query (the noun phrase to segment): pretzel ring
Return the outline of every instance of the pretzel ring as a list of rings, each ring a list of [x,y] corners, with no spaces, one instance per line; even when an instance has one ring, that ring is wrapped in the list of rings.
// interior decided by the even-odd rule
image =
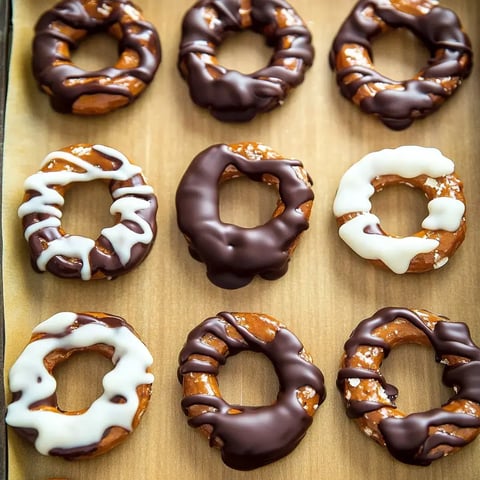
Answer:
[[[149,252],[156,234],[156,221],[157,201],[152,188],[146,184],[140,167],[131,164],[125,156],[116,150],[102,145],[77,144],[52,152],[45,157],[40,170],[26,180],[24,201],[18,212],[23,224],[25,238],[28,242],[33,266],[38,272],[48,271],[62,278],[80,278],[84,280],[106,278],[111,279],[128,272],[143,261]],[[101,234],[96,240],[66,233],[61,226],[62,209],[65,191],[75,182],[88,182],[100,179],[107,184],[113,200],[110,210],[111,214],[116,216],[116,225],[102,229]]]
[[[298,445],[312,422],[313,416],[325,397],[323,376],[320,370],[316,367],[296,336],[271,316],[262,314],[221,312],[216,316],[207,319],[191,331],[179,357],[179,379],[183,386],[182,408],[189,419],[189,425],[200,430],[210,440],[210,445],[220,449],[224,463],[232,468],[240,470],[251,470],[273,462],[287,455]],[[272,405],[259,407],[248,407],[228,404],[221,396],[217,379],[219,366],[224,364],[228,357],[249,350],[262,353],[272,362],[279,379],[280,387],[276,403]]]
[[[187,81],[192,101],[201,107],[208,108],[213,116],[222,121],[249,121],[258,113],[267,112],[282,104],[290,90],[303,82],[306,70],[313,64],[314,52],[311,42],[311,34],[302,19],[286,0],[236,0],[227,2],[216,0],[200,0],[184,15],[178,65],[181,75]],[[224,67],[218,64],[216,50],[229,34],[247,29],[262,34],[274,51],[268,66],[248,75]]]
[[[300,161],[286,159],[268,147],[258,143],[240,143],[230,145],[218,144],[210,147],[195,157],[185,173],[177,189],[176,200],[178,225],[188,242],[191,255],[196,259],[206,264],[208,277],[214,284],[223,288],[233,289],[248,285],[256,274],[273,281],[287,273],[289,259],[295,248],[300,234],[307,228],[314,196],[311,187],[312,182]],[[253,228],[246,228],[221,222],[219,215],[218,186],[221,182],[244,175],[252,180],[274,185],[279,191],[280,198],[271,219],[263,225]]]
[[[342,178],[338,189],[333,208],[339,227],[339,235],[357,254],[372,261],[375,265],[388,268],[398,274],[409,272],[423,272],[439,268],[446,264],[464,239],[466,230],[465,215],[465,201],[462,183],[454,173],[454,164],[437,149],[414,146],[404,146],[396,149],[388,149],[368,154],[348,170]],[[375,193],[392,184],[402,184],[421,189],[429,201],[428,205],[429,215],[422,221],[422,229],[411,236],[397,237],[387,234],[381,227],[379,218],[372,214],[369,198]]]
[[[463,30],[459,19],[453,11],[439,6],[437,0],[359,0],[336,35],[330,54],[330,65],[336,73],[337,82],[343,95],[367,113],[376,115],[388,127],[394,130],[401,130],[410,126],[415,119],[423,118],[438,109],[456,90],[470,73],[472,68],[472,51],[470,39]],[[400,81],[393,80],[379,73],[374,67],[371,41],[378,35],[391,29],[405,27],[423,42],[430,52],[428,63],[411,79]]]
[[[30,342],[12,366],[9,373],[9,383],[13,398],[7,410],[6,421],[20,435],[33,444],[38,452],[44,455],[59,456],[70,460],[90,458],[105,453],[127,438],[137,426],[148,405],[153,377],[149,368],[152,363],[151,355],[131,326],[120,317],[102,313],[83,313],[61,312],[44,321],[33,330]],[[63,411],[58,407],[56,395],[56,382],[52,372],[58,364],[70,358],[72,354],[85,351],[96,352],[111,360],[115,367],[105,375],[103,382],[104,393],[87,408],[77,411]]]
[[[129,104],[137,98],[152,80],[161,60],[161,49],[159,37],[153,25],[145,21],[140,10],[128,0],[64,0],[41,16],[36,25],[33,46],[33,72],[40,89],[49,95],[52,107],[58,112],[85,115],[93,115],[104,114]],[[120,57],[114,66],[95,71],[88,72],[75,65],[71,59],[70,50],[78,48],[79,44],[86,36],[100,31],[108,33],[118,41]]]
[[[381,445],[386,447],[394,457],[405,463],[425,466],[437,459],[453,453],[476,438],[480,431],[480,391],[477,386],[480,373],[480,350],[472,341],[467,325],[463,323],[454,323],[445,318],[424,310],[401,308],[384,308],[360,323],[352,333],[345,345],[345,353],[337,379],[337,384],[345,399],[348,416],[355,419],[361,430]],[[406,415],[396,407],[395,402],[399,390],[387,383],[380,370],[383,359],[387,357],[391,348],[406,343],[415,343],[434,347],[437,362],[445,364],[442,382],[456,392],[443,406],[425,412]]]

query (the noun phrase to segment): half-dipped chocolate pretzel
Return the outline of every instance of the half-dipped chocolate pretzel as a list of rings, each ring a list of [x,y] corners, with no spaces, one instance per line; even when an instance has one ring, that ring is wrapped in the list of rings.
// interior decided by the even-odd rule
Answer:
[[[424,310],[401,308],[383,308],[359,324],[352,333],[345,345],[345,352],[338,375],[337,384],[345,400],[348,416],[353,418],[365,434],[387,448],[394,457],[405,463],[425,466],[437,459],[453,453],[476,438],[480,431],[480,348],[472,341],[467,324],[451,322],[446,318]],[[428,411],[407,415],[395,406],[398,389],[386,381],[380,370],[383,360],[389,355],[391,348],[406,343],[416,343],[433,347],[437,362],[444,364],[443,383],[454,390],[454,395],[442,406]]]
[[[19,208],[18,214],[22,220],[25,238],[29,245],[33,267],[39,272],[48,271],[62,278],[80,278],[84,280],[107,278],[111,279],[128,272],[142,262],[149,253],[156,234],[157,200],[152,188],[146,182],[140,167],[132,164],[123,154],[112,148],[102,145],[77,144],[49,153],[45,158],[39,171],[27,178],[24,185],[25,193],[23,204]],[[62,228],[61,219],[65,192],[75,183],[89,182],[99,180],[107,183],[113,202],[109,212],[115,216],[115,225],[103,228],[99,237],[95,240],[84,236],[69,234]]]
[[[147,348],[130,325],[120,317],[103,313],[83,313],[61,312],[38,325],[33,331],[31,340],[12,366],[9,372],[9,386],[13,398],[7,409],[6,422],[20,435],[33,444],[38,452],[44,455],[58,456],[71,460],[91,458],[107,452],[127,438],[137,426],[148,405],[153,379],[150,369],[152,358]],[[58,406],[56,394],[57,385],[52,372],[58,364],[67,360],[74,354],[85,351],[96,352],[111,360],[114,366],[103,378],[103,394],[86,408],[78,411],[65,411]]]
[[[209,439],[211,445],[220,449],[224,463],[232,468],[240,470],[251,470],[273,462],[287,455],[299,444],[312,422],[312,418],[325,396],[323,376],[304,349],[303,345],[295,335],[271,316],[263,314],[221,312],[216,316],[207,319],[191,331],[179,357],[179,378],[183,386],[182,408],[189,419],[189,425],[200,429]],[[255,407],[231,405],[222,398],[217,379],[219,368],[229,357],[248,350],[263,353],[272,363],[278,376],[280,387],[276,402],[268,406]]]
[[[415,119],[422,118],[430,114],[440,107],[457,89],[465,78],[470,74],[472,67],[472,52],[470,39],[464,31],[456,14],[451,10],[440,6],[438,0],[360,0],[356,4],[335,37],[330,55],[330,64],[336,74],[341,93],[365,112],[377,116],[389,129],[400,130],[409,127]],[[430,56],[428,62],[413,78],[401,81],[391,79],[377,71],[373,63],[372,40],[382,33],[394,28],[405,27],[419,38],[429,50]]]
[[[339,228],[339,235],[358,255],[371,261],[374,265],[389,269],[398,274],[409,272],[418,273],[440,268],[446,264],[464,240],[466,231],[465,202],[462,182],[455,173],[453,161],[444,156],[438,149],[415,146],[403,146],[395,149],[386,149],[368,154],[348,169],[341,179],[334,202],[333,208]],[[412,235],[401,237],[386,233],[381,227],[379,218],[371,212],[370,197],[388,185],[401,184],[420,189],[428,200],[429,215],[422,222],[421,229]]]
[[[214,117],[223,121],[249,121],[258,113],[266,112],[282,104],[290,90],[303,82],[305,72],[313,62],[314,52],[311,42],[311,34],[300,16],[286,0],[201,0],[196,2],[184,17],[178,63],[181,74],[188,83],[191,99],[200,106],[207,108]],[[229,33],[249,29],[264,36],[267,44],[275,50],[267,66],[249,75],[228,69],[218,63],[217,50]]]
[[[218,144],[208,148],[196,156],[186,171],[177,189],[176,200],[178,226],[187,240],[191,256],[206,264],[208,278],[216,285],[223,288],[234,289],[247,285],[257,275],[270,280],[278,279],[287,272],[289,259],[296,246],[300,234],[307,228],[314,196],[311,188],[312,182],[300,161],[285,158],[265,145],[248,142],[230,145]],[[219,203],[218,186],[222,182],[242,175],[252,180],[274,185],[277,189],[280,197],[271,219],[264,224],[253,228],[246,228],[222,222],[219,217]]]
[[[106,113],[129,104],[138,97],[152,80],[161,60],[161,50],[160,41],[155,27],[145,20],[140,10],[128,0],[63,0],[41,16],[36,25],[33,46],[33,73],[41,90],[48,94],[53,108],[62,113],[73,113],[83,115],[94,115]],[[81,41],[87,36],[100,32],[106,32],[118,41],[119,57],[115,65],[96,71],[86,71],[73,63],[71,57],[71,50],[77,49]]]

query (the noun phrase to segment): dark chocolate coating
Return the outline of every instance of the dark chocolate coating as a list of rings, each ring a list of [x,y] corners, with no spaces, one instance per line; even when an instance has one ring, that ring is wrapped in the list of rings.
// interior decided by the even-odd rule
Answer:
[[[455,388],[456,392],[445,404],[455,400],[465,399],[480,404],[480,350],[473,342],[466,324],[459,322],[440,321],[436,323],[433,331],[426,326],[414,311],[404,308],[383,308],[367,319],[362,321],[352,333],[345,345],[346,358],[352,357],[360,346],[382,347],[385,359],[390,354],[390,345],[380,338],[372,334],[374,330],[399,318],[406,320],[426,335],[435,351],[436,361],[440,362],[443,356],[456,356],[465,358],[467,362],[450,366],[445,364],[442,381],[446,386]],[[429,427],[450,424],[463,428],[480,428],[480,419],[473,415],[453,412],[437,408],[426,412],[414,413],[402,418],[389,417],[380,421],[379,428],[388,449],[393,456],[404,463],[426,466],[444,454],[438,452],[430,454],[431,450],[439,445],[462,446],[466,444],[465,440],[454,435],[437,432],[430,434]],[[347,402],[347,413],[352,418],[358,418],[370,411],[389,406],[395,408],[394,400],[399,392],[394,386],[387,384],[379,373],[361,368],[348,367],[340,369],[337,379],[337,386],[342,392],[344,381],[348,378],[366,378],[380,381],[386,388],[386,392],[391,401],[390,405],[373,402]]]
[[[403,85],[403,89],[385,89],[362,99],[359,106],[366,113],[377,115],[386,126],[394,130],[401,130],[410,126],[415,119],[424,117],[434,112],[456,89],[464,78],[468,77],[472,68],[472,53],[470,39],[463,30],[459,19],[453,11],[436,5],[426,15],[413,15],[399,11],[389,2],[378,0],[359,0],[341,27],[334,40],[330,54],[330,67],[336,70],[336,59],[344,44],[362,45],[373,59],[372,45],[371,41],[382,32],[382,26],[371,17],[361,14],[365,9],[372,8],[375,15],[392,28],[406,28],[419,38],[430,52],[430,58],[416,78],[404,81],[393,80],[381,74],[373,68],[362,65],[356,65],[336,71],[337,79],[341,92],[346,98],[352,99],[362,85],[376,82],[388,85]],[[442,79],[449,83],[453,79],[457,83],[448,89],[442,83]],[[355,73],[359,78],[352,81],[344,79]]]
[[[148,206],[136,212],[141,219],[148,223],[153,233],[153,238],[149,244],[138,242],[131,248],[129,261],[124,266],[108,239],[101,234],[95,241],[94,247],[90,250],[88,258],[90,265],[92,278],[104,278],[113,279],[128,272],[140,264],[149,254],[155,239],[157,230],[156,215],[158,207],[158,202],[155,194],[139,194],[134,196],[148,202]],[[33,233],[28,240],[31,264],[35,271],[42,273],[37,266],[37,260],[44,250],[47,243],[68,235],[61,228],[51,226],[43,228]],[[81,279],[82,260],[62,255],[54,255],[46,265],[46,270],[59,277],[67,279]],[[47,218],[50,214],[40,213],[33,213],[23,217],[22,222],[24,230],[30,226]],[[146,184],[143,174],[138,174],[128,179],[128,186],[137,186]],[[118,188],[127,186],[127,182],[109,181],[108,186],[111,195]],[[120,220],[129,230],[140,233],[141,227],[129,220]],[[118,159],[111,157],[104,153],[97,153],[109,159],[114,167],[119,164]],[[29,190],[26,194],[26,199],[41,193]]]
[[[269,280],[277,279],[287,273],[290,256],[288,250],[300,233],[308,228],[308,220],[299,208],[302,204],[313,199],[314,195],[309,185],[299,179],[292,167],[302,165],[300,161],[283,159],[252,161],[229,149],[227,145],[220,144],[209,147],[194,158],[180,182],[176,195],[177,220],[179,228],[188,240],[190,253],[196,259],[206,264],[208,278],[216,285],[223,288],[234,289],[248,285],[256,274]],[[254,228],[246,228],[221,222],[219,215],[218,184],[222,174],[228,165],[232,165],[251,180],[262,181],[262,174],[268,173],[280,179],[279,194],[286,208],[281,214],[262,225]]]
[[[284,0],[252,0],[250,13],[252,25],[247,27],[243,25],[240,13],[241,0],[200,0],[184,15],[178,63],[181,74],[188,83],[190,95],[194,103],[209,110],[214,117],[222,121],[249,121],[258,113],[269,111],[282,103],[290,89],[303,83],[305,71],[313,64],[314,50],[311,44],[311,33],[289,3]],[[216,65],[201,58],[202,53],[215,57],[217,49],[229,33],[238,32],[247,28],[264,35],[266,42],[274,51],[268,66],[248,75]],[[299,25],[279,26],[276,14],[277,9],[287,9],[298,21]],[[205,9],[213,9],[218,15],[218,22],[208,23],[204,17]],[[299,61],[299,69],[288,69],[282,63],[285,58]],[[285,39],[288,46],[282,43]]]
[[[307,414],[297,399],[296,392],[303,386],[311,386],[319,396],[319,405],[325,398],[324,378],[320,370],[300,356],[303,346],[296,336],[286,328],[280,328],[271,342],[264,342],[258,339],[245,328],[239,325],[232,313],[222,312],[216,316],[205,320],[188,335],[187,341],[179,355],[179,379],[191,372],[204,372],[216,375],[219,371],[207,361],[190,361],[188,356],[197,354],[212,357],[222,365],[226,362],[227,357],[249,350],[262,353],[272,362],[280,384],[277,400],[273,405],[258,407],[231,405],[221,398],[209,395],[193,395],[185,397],[182,401],[182,407],[186,413],[187,408],[195,403],[210,406],[218,409],[189,419],[189,424],[193,427],[198,427],[204,424],[212,425],[213,430],[209,441],[212,446],[218,437],[222,443],[221,452],[224,463],[232,468],[240,470],[251,470],[276,461],[290,453],[302,439],[312,422],[312,417]],[[206,334],[212,334],[227,344],[228,350],[224,357],[213,348],[200,341]],[[225,322],[234,327],[243,339],[235,339],[229,336],[226,330]],[[230,408],[241,410],[240,414],[228,414]]]
[[[78,98],[84,95],[104,94],[125,96],[129,104],[138,97],[122,82],[105,84],[104,79],[112,79],[133,77],[147,85],[152,81],[161,60],[161,47],[158,33],[153,25],[143,20],[127,22],[122,21],[127,7],[138,9],[129,0],[104,0],[104,4],[112,9],[107,19],[101,20],[90,17],[82,0],[63,0],[40,17],[35,27],[35,36],[33,42],[33,55],[32,64],[34,77],[41,88],[48,88],[52,107],[57,111],[63,113],[71,113],[73,105]],[[58,25],[77,30],[85,30],[87,35],[103,32],[108,34],[113,26],[118,26],[121,32],[121,37],[118,41],[119,54],[127,49],[132,50],[138,55],[139,65],[135,68],[117,68],[113,66],[89,73],[73,64],[69,56],[61,53],[58,48],[65,44],[69,50],[78,48],[80,42],[60,31]],[[70,79],[85,79],[85,81],[73,86],[65,83]]]

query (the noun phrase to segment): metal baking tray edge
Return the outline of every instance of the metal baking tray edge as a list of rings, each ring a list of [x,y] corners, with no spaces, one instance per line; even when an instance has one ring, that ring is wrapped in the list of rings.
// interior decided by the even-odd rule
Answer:
[[[12,9],[11,0],[0,0],[0,195],[2,195],[3,171],[5,110],[8,82],[8,71],[10,55],[12,25],[11,16]],[[2,419],[0,423],[0,479],[7,479],[8,471],[6,426],[4,420],[6,407],[5,404],[5,393],[3,387],[0,391],[0,403]],[[4,352],[5,342],[4,319],[3,296],[3,285],[0,279],[0,374],[3,385],[4,375]],[[0,225],[0,269],[2,268],[3,234],[1,224]]]

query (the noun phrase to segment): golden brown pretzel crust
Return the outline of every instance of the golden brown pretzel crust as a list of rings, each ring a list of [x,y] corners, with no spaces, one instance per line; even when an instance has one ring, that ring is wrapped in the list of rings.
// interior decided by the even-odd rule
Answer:
[[[376,409],[372,407],[362,415],[360,409],[357,414],[350,414],[363,432],[382,446],[388,446],[381,430],[381,421],[390,418],[404,419],[408,415],[396,407],[394,400],[387,392],[388,384],[383,383],[380,369],[385,356],[385,350],[377,345],[366,344],[360,340],[355,352],[345,353],[341,362],[341,368],[346,373],[339,378],[338,385],[347,405],[362,404],[378,405]],[[388,323],[384,322],[370,333],[372,337],[379,339],[391,348],[404,344],[410,343],[431,346],[431,342],[425,333],[401,316],[401,311],[396,318]],[[448,434],[463,441],[457,445],[444,443],[434,447],[428,454],[430,460],[453,453],[465,444],[473,441],[480,432],[480,427],[474,428],[463,427],[453,424],[429,425],[428,436]],[[442,405],[440,409],[445,412],[453,412],[467,415],[478,423],[480,416],[480,404],[470,399],[452,397],[446,404]],[[408,312],[414,313],[429,331],[433,332],[438,322],[448,322],[448,319],[424,310],[412,309]],[[450,368],[468,364],[472,359],[457,355],[449,354],[443,355],[437,360],[445,364]],[[355,377],[355,372],[372,372],[372,376]],[[382,310],[371,318],[381,317]],[[387,308],[383,311],[395,310]],[[351,338],[356,335],[354,331]],[[374,375],[379,375],[378,380]]]
[[[397,175],[384,175],[376,177],[371,183],[377,193],[387,186],[401,184],[420,189],[425,195],[428,201],[441,197],[453,198],[465,204],[465,198],[463,190],[463,183],[455,173],[435,178],[433,183],[427,175],[422,175],[408,179]],[[466,232],[466,219],[464,215],[458,228],[453,232],[442,230],[430,230],[422,229],[409,236],[438,240],[439,244],[437,248],[431,252],[416,255],[411,262],[407,272],[416,273],[430,271],[439,259],[449,259],[455,252],[464,240]],[[338,227],[364,212],[352,212],[336,218]],[[370,260],[371,263],[376,266],[387,269],[386,265],[380,260]],[[378,234],[391,237],[395,236],[386,232],[378,225]]]

